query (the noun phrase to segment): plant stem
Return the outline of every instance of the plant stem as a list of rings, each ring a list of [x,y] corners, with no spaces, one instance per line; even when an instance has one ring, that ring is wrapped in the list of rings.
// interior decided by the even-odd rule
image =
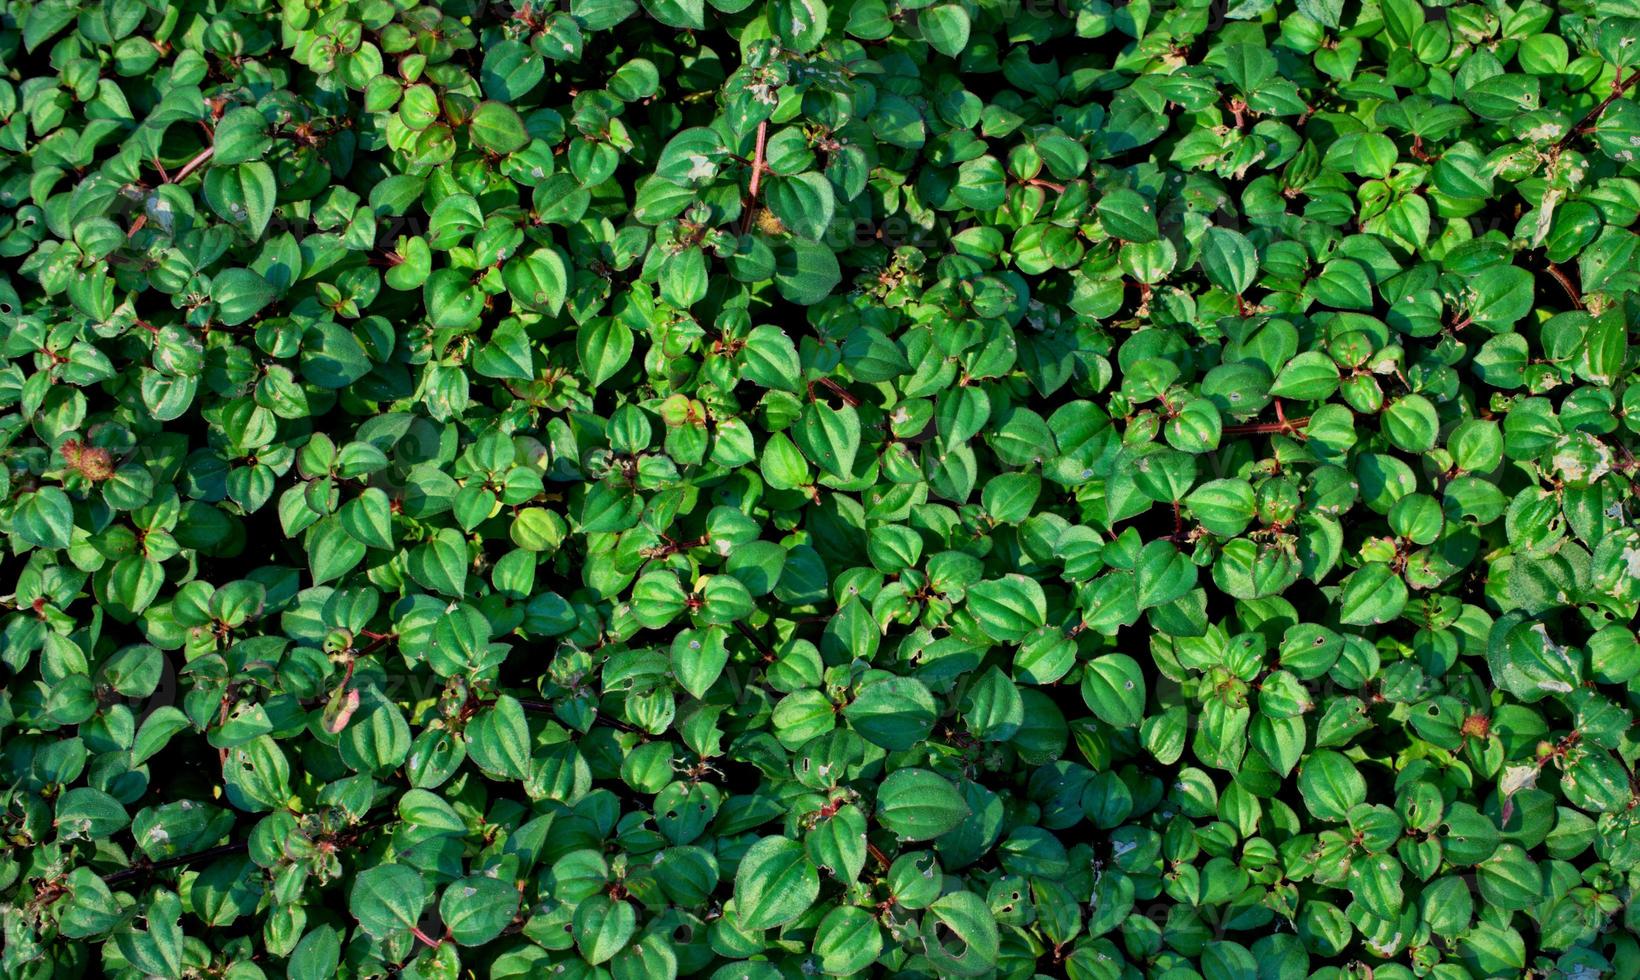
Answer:
[[[1225,426],[1222,435],[1231,436],[1283,433],[1291,433],[1303,428],[1309,423],[1309,417],[1297,419],[1262,423],[1250,423]]]
[[[174,175],[169,178],[166,183],[179,183],[211,159],[214,154],[214,146],[207,146]]]
[[[135,865],[103,876],[104,884],[111,885],[146,874],[188,865],[192,863],[240,853],[248,848],[248,840],[216,846],[205,850],[160,861]]]
[[[1633,72],[1627,79],[1623,79],[1620,68],[1607,97],[1587,113],[1584,118],[1571,128],[1553,148],[1556,153],[1569,147],[1579,134],[1591,130],[1608,107],[1630,87],[1640,80],[1640,71]]]
[[[1029,178],[1020,182],[1024,185],[1038,187],[1054,191],[1057,193],[1064,193],[1066,186],[1062,184],[1039,178]]]
[[[1560,285],[1574,305],[1579,310],[1585,309],[1585,305],[1579,291],[1564,271],[1552,261],[1548,261],[1547,266],[1547,271]],[[1636,77],[1640,77],[1638,72]]]
[[[742,226],[742,235],[750,231],[761,186],[761,177],[766,168],[765,157],[768,128],[767,120],[760,123],[757,131],[754,155],[751,166],[751,173],[748,191],[748,196],[744,211]]]
[[[160,172],[162,185],[178,183],[185,179],[211,159],[214,154],[214,145],[206,147],[174,174],[167,174],[162,164],[155,159],[154,163]],[[128,239],[134,236],[146,223],[148,217],[146,212],[138,215],[127,232]]]
[[[773,649],[749,626],[744,621],[736,620],[733,625],[743,634],[764,657],[766,661],[772,662],[777,658]]]
[[[867,844],[868,853],[886,870],[890,868],[891,863],[884,853],[872,843],[868,841]]]

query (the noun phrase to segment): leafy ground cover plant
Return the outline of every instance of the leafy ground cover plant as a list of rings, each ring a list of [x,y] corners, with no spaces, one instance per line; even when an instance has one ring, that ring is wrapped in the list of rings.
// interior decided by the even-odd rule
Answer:
[[[399,0],[10,0],[0,7],[0,663],[0,907],[7,977],[809,977],[1636,977],[1640,832],[1634,727],[1640,562],[1635,463],[1640,27],[1630,3],[1073,0],[1053,7],[1003,0],[595,0],[491,6]]]

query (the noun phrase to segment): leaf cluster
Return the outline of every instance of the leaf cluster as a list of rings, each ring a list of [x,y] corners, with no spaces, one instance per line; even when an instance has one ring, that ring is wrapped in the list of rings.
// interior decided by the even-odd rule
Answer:
[[[0,0],[0,972],[9,977],[527,977],[754,980],[824,976],[1222,980],[1640,975],[1639,549],[1640,21],[1627,0],[419,0]]]

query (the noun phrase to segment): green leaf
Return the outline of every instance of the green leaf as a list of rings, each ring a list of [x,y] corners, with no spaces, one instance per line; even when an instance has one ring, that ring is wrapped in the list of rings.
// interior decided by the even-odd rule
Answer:
[[[846,406],[839,410],[822,403],[811,403],[805,409],[796,431],[796,438],[805,455],[821,469],[835,476],[846,478],[852,473],[862,437],[858,416],[852,407]]]
[[[310,572],[315,584],[322,584],[339,578],[356,567],[366,554],[366,545],[348,532],[342,520],[329,517],[310,528],[306,537]]]
[[[119,951],[131,966],[150,976],[175,977],[182,976],[185,937],[181,922],[181,902],[176,894],[168,891],[156,891],[144,911],[144,928],[119,932],[115,938]]]
[[[927,738],[933,729],[939,714],[934,698],[923,684],[914,679],[889,675],[863,684],[858,693],[843,712],[851,727],[869,742],[892,751],[902,751],[910,748]]]
[[[545,74],[545,59],[531,49],[528,45],[512,39],[504,39],[485,50],[480,80],[487,95],[503,103],[517,102],[539,83]]]
[[[47,486],[21,497],[12,517],[12,531],[28,543],[40,548],[61,549],[69,547],[74,523],[74,509],[70,498],[59,488]]]
[[[825,0],[772,0],[770,7],[770,21],[776,35],[789,47],[799,52],[807,52],[815,49],[826,34],[829,23],[829,10]]]
[[[956,57],[968,46],[971,29],[969,14],[962,5],[955,3],[944,3],[925,8],[918,12],[917,26],[924,40],[937,51],[949,57]]]
[[[1128,728],[1137,726],[1143,718],[1146,689],[1144,677],[1138,663],[1124,654],[1110,654],[1094,659],[1085,667],[1081,684],[1082,699],[1099,719],[1115,727]]]
[[[457,880],[446,886],[439,904],[440,917],[454,942],[464,946],[480,946],[498,937],[511,922],[518,907],[519,891],[511,881],[485,875],[472,875]]]
[[[503,265],[503,276],[511,298],[525,309],[557,315],[562,308],[570,289],[572,278],[563,255],[555,248],[539,248]]]
[[[227,221],[241,226],[251,239],[261,238],[272,217],[277,197],[277,187],[272,166],[258,160],[233,166],[214,166],[207,171],[204,182],[206,198],[214,212]]]
[[[301,365],[304,379],[322,388],[331,389],[345,388],[366,375],[373,366],[365,347],[352,332],[337,324],[325,322],[309,327],[303,336]]]
[[[259,159],[271,148],[273,141],[270,135],[268,122],[257,109],[247,106],[239,106],[228,110],[216,124],[213,142],[213,163],[218,166],[231,166]]]
[[[891,773],[882,781],[878,793],[877,820],[902,840],[909,841],[933,840],[959,827],[970,815],[970,808],[954,784],[940,775],[924,769],[902,768]]]
[[[501,102],[486,100],[475,107],[468,122],[470,134],[475,144],[493,153],[508,154],[520,149],[528,143],[529,137],[522,118],[511,106]]]
[[[820,922],[815,936],[813,948],[821,969],[829,975],[844,976],[859,972],[869,967],[881,953],[884,944],[881,931],[874,917],[863,908],[841,906],[831,910]]]
[[[986,964],[995,963],[1000,950],[1000,939],[996,917],[978,896],[968,891],[957,891],[943,896],[931,904],[922,924],[923,944],[931,963],[944,974],[960,976],[978,976],[987,969]]]
[[[1140,243],[1152,242],[1158,237],[1158,224],[1151,204],[1136,191],[1120,188],[1104,195],[1097,203],[1097,210],[1101,223],[1112,236],[1124,241]]]
[[[1358,261],[1348,258],[1338,258],[1327,262],[1316,279],[1306,287],[1306,291],[1317,302],[1331,308],[1342,310],[1370,310],[1373,305],[1373,294],[1372,283],[1365,268]]]
[[[479,712],[466,729],[467,755],[481,768],[502,777],[521,780],[529,776],[531,767],[531,735],[520,704],[514,697],[503,695],[489,708]]]
[[[405,864],[383,863],[362,871],[354,879],[348,898],[349,911],[365,932],[381,941],[415,928],[427,903],[431,899],[430,889],[419,871]]]
[[[211,299],[217,306],[217,314],[221,321],[228,326],[236,326],[247,322],[271,303],[278,297],[278,289],[265,278],[247,269],[225,269],[216,275],[211,284]]]
[[[637,914],[630,903],[616,900],[607,895],[596,895],[578,905],[574,912],[573,929],[578,950],[587,962],[596,965],[613,959],[628,943],[636,930]]]
[[[1298,776],[1299,790],[1310,813],[1320,820],[1343,820],[1352,807],[1364,801],[1366,797],[1366,784],[1355,765],[1340,753],[1325,750],[1311,753],[1300,765]]]
[[[1209,227],[1202,246],[1201,261],[1203,270],[1210,282],[1233,295],[1242,295],[1251,287],[1257,274],[1258,264],[1257,252],[1251,242],[1238,232],[1220,227]]]
[[[835,210],[835,200],[831,183],[822,174],[809,172],[787,177],[778,177],[770,180],[767,189],[767,200],[770,208],[783,225],[802,238],[812,242],[822,241],[831,229]]]
[[[1381,417],[1381,423],[1384,433],[1397,448],[1416,454],[1426,452],[1434,447],[1439,429],[1439,421],[1434,407],[1425,397],[1410,393],[1388,404]]]
[[[842,276],[835,254],[828,248],[818,244],[794,240],[777,252],[775,279],[781,294],[787,301],[802,306],[815,305],[825,298],[841,280]],[[821,0],[807,0],[817,4]]]
[[[293,980],[324,980],[333,976],[340,962],[341,948],[341,935],[332,925],[320,924],[305,934],[290,955],[287,974]]]
[[[790,338],[777,327],[766,325],[756,327],[747,335],[739,353],[742,378],[767,388],[777,388],[794,392],[798,391],[801,378],[801,368],[797,352]]]
[[[776,927],[792,921],[809,909],[818,896],[820,887],[818,872],[798,842],[782,837],[765,837],[757,842],[742,856],[734,884],[734,897],[737,921],[742,929],[759,930]]]
[[[1018,642],[1046,623],[1047,609],[1046,599],[1040,584],[1022,575],[1011,574],[1001,579],[976,583],[967,591],[967,604],[983,631],[993,639],[1004,642]]]
[[[441,269],[432,273],[427,279],[423,288],[424,300],[433,326],[443,328],[466,328],[476,321],[484,307],[484,294],[473,286],[468,275],[456,269]]]
[[[1397,617],[1406,605],[1408,594],[1405,583],[1386,563],[1372,562],[1352,573],[1344,582],[1340,596],[1340,622],[1352,625],[1383,624]]]
[[[622,322],[613,318],[600,318],[578,330],[576,336],[576,349],[580,364],[594,386],[600,385],[620,371],[630,359],[634,346],[632,331]]]

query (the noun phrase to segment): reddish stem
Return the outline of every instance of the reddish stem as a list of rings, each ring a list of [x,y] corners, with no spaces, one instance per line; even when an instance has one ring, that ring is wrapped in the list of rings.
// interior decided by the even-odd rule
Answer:
[[[211,159],[214,154],[214,146],[207,146],[174,175],[165,181],[168,183],[179,183]]]
[[[1054,191],[1063,194],[1067,187],[1063,184],[1039,178],[1029,178],[1020,182],[1024,185],[1038,187]]]
[[[891,866],[891,862],[876,845],[868,841],[867,844],[868,853],[886,870]]]
[[[832,379],[828,378],[821,378],[816,382],[810,382],[808,386],[808,393],[811,401],[815,401],[814,386],[817,383],[825,387],[851,407],[856,407],[860,406],[860,400]]]
[[[1232,436],[1282,433],[1295,433],[1306,426],[1310,420],[1307,416],[1299,419],[1262,423],[1249,423],[1224,426],[1223,435]]]
[[[756,205],[761,186],[761,177],[766,168],[765,158],[768,129],[768,121],[760,122],[757,132],[754,155],[751,166],[751,173],[746,204],[744,210],[742,234],[748,233],[752,225]]]
[[[176,184],[185,179],[211,159],[214,154],[214,146],[207,146],[174,174],[167,174],[162,164],[156,159],[153,164],[159,169],[163,184]],[[147,217],[146,212],[138,215],[128,230],[127,237],[131,238],[146,225]]]
[[[764,661],[772,663],[777,659],[777,655],[770,645],[759,636],[748,624],[741,620],[735,620],[734,624],[738,631],[762,654]]]
[[[1578,311],[1585,309],[1585,305],[1578,289],[1563,270],[1550,260],[1547,265],[1547,271],[1560,285]],[[1639,72],[1636,77],[1640,77]]]
[[[1591,130],[1608,107],[1640,78],[1640,70],[1634,73],[1626,80],[1622,78],[1620,68],[1612,84],[1610,92],[1606,98],[1586,114],[1584,118],[1571,128],[1554,147],[1554,151],[1558,153],[1571,145],[1579,134]]]

